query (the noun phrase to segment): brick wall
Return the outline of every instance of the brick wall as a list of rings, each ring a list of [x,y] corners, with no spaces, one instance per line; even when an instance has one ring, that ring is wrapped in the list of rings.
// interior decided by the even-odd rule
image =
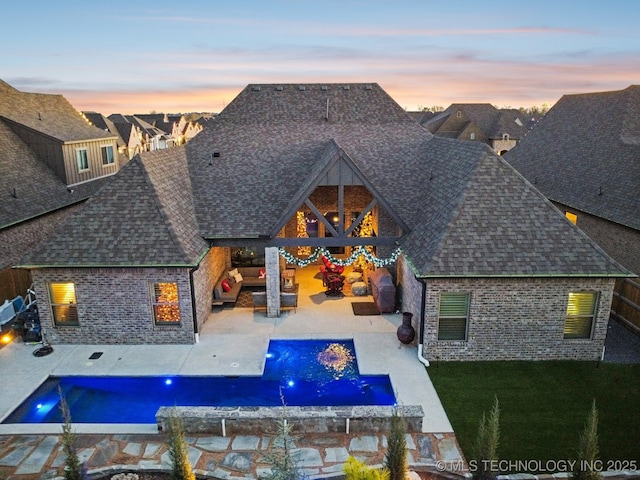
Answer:
[[[194,330],[189,275],[189,268],[116,268],[108,269],[88,268],[86,269],[39,269],[32,272],[38,303],[41,322],[47,339],[53,344],[194,344]],[[54,327],[49,301],[48,286],[50,282],[75,282],[79,326]],[[150,287],[152,282],[176,282],[178,286],[179,301],[181,321],[179,325],[154,326]]]
[[[625,267],[640,276],[640,231],[596,217],[575,209],[569,208],[561,204],[556,203],[555,205],[564,213],[568,211],[578,216],[576,225],[582,230],[613,258]]]
[[[427,279],[425,314],[424,356],[430,360],[548,360],[556,359],[577,360],[596,360],[600,358],[606,335],[614,283],[614,279],[542,279]],[[440,292],[470,292],[471,300],[467,341],[437,341],[439,297]],[[574,291],[600,291],[596,323],[591,340],[564,340],[564,318],[566,313],[568,293]],[[398,275],[402,285],[403,310],[413,312],[413,325],[418,335],[422,286],[415,278],[408,263],[401,257],[398,262]]]
[[[199,331],[211,312],[211,306],[213,291],[216,283],[223,273],[229,269],[230,255],[228,247],[213,247],[207,254],[200,263],[199,268],[193,273],[194,287],[194,294],[196,302],[197,322]]]
[[[425,319],[425,355],[428,359],[457,360],[550,360],[555,359],[578,360],[599,360],[605,340],[614,283],[614,279],[558,279],[548,278],[508,279],[481,279],[427,280],[427,289]],[[437,341],[439,296],[440,292],[469,292],[471,296],[467,341]],[[591,340],[564,340],[564,322],[567,305],[568,293],[574,291],[600,291],[597,316]]]

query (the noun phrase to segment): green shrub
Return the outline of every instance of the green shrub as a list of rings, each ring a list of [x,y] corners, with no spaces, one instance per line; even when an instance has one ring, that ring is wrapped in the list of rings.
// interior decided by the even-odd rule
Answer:
[[[389,470],[390,480],[405,480],[408,470],[407,453],[406,436],[406,425],[404,419],[399,413],[397,409],[394,409],[391,421],[391,426],[388,441],[388,447],[385,456],[385,467]]]
[[[75,447],[75,443],[77,436],[72,428],[70,410],[61,389],[58,389],[60,400],[60,407],[63,419],[62,432],[62,442],[63,452],[65,456],[64,480],[84,480],[86,477],[84,466],[80,461]]]
[[[171,480],[195,480],[195,475],[192,471],[192,469],[188,455],[188,447],[185,438],[182,420],[176,413],[173,409],[168,420],[168,436],[169,454],[172,463]]]
[[[474,461],[473,470],[473,478],[477,480],[486,480],[495,478],[496,472],[493,471],[493,466],[497,463],[498,457],[497,449],[498,450],[500,430],[499,429],[499,404],[496,396],[488,417],[483,412],[473,450]]]
[[[345,463],[343,470],[345,474],[345,480],[390,480],[390,471],[386,468],[379,469],[371,467],[351,456],[350,456]]]
[[[602,478],[599,467],[602,465],[599,459],[598,417],[595,399],[594,398],[584,429],[579,438],[576,463],[572,478],[576,480],[599,480]]]
[[[262,455],[262,460],[271,465],[271,472],[263,478],[266,480],[296,480],[302,476],[299,472],[292,456],[292,450],[294,447],[294,439],[291,434],[293,429],[293,424],[288,423],[287,419],[286,406],[282,392],[280,392],[281,401],[283,406],[282,415],[276,422],[276,435],[274,438],[273,446],[270,451]]]

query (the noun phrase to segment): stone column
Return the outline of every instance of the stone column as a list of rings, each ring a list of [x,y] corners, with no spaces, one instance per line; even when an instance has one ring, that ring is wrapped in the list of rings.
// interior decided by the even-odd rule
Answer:
[[[267,317],[278,317],[280,314],[280,277],[279,256],[278,247],[265,247],[266,278],[267,312]]]

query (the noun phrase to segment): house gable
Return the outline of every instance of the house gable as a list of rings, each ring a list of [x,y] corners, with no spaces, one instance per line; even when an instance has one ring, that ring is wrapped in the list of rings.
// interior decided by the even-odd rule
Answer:
[[[274,238],[278,233],[298,210],[304,206],[308,207],[317,220],[321,222],[334,239],[342,245],[369,245],[385,243],[395,243],[403,233],[408,233],[409,229],[403,220],[391,209],[386,201],[338,144],[333,139],[322,154],[321,159],[316,164],[316,170],[309,175],[307,183],[302,185],[300,193],[293,198],[290,206],[269,234]],[[353,237],[354,230],[360,225],[362,221],[377,205],[397,223],[399,232],[397,236],[384,238],[376,237]],[[356,185],[365,187],[372,197],[371,201],[355,220],[351,222],[347,218],[345,210],[345,187]],[[334,207],[338,220],[336,225],[328,221],[316,206],[310,197],[318,187],[335,187]],[[300,238],[287,240],[282,244],[289,245],[300,245],[325,246],[329,240],[323,239]]]

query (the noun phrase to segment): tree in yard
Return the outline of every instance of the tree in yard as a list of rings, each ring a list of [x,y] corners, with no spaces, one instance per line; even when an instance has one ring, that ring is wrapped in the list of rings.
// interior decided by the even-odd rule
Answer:
[[[390,480],[405,480],[408,470],[407,453],[406,436],[405,438],[406,428],[405,421],[396,408],[393,412],[388,442],[388,447],[385,456],[385,467],[389,470]]]
[[[476,480],[487,480],[494,479],[497,472],[493,472],[493,465],[495,465],[498,459],[499,431],[499,405],[497,396],[487,418],[483,412],[473,450],[474,462],[474,467],[473,478]]]
[[[63,452],[65,456],[64,480],[85,480],[86,474],[84,467],[77,454],[75,443],[77,436],[72,427],[71,420],[70,410],[65,398],[59,386],[58,391],[60,399],[60,407],[63,419],[62,432],[62,442]]]
[[[276,422],[276,434],[274,438],[273,446],[270,451],[262,455],[262,460],[271,465],[271,470],[269,474],[264,477],[264,480],[296,480],[303,477],[295,463],[292,453],[293,448],[295,448],[295,442],[292,435],[293,425],[287,421],[286,405],[282,391],[280,391],[281,402],[283,406],[282,415]]]
[[[168,420],[168,437],[169,455],[172,463],[171,480],[195,480],[195,475],[192,471],[192,469],[188,455],[188,447],[186,442],[182,419],[178,416],[175,410],[172,410]]]
[[[600,480],[602,477],[599,468],[601,464],[599,460],[598,414],[594,398],[584,429],[579,438],[576,465],[573,473],[572,478],[576,480]]]

